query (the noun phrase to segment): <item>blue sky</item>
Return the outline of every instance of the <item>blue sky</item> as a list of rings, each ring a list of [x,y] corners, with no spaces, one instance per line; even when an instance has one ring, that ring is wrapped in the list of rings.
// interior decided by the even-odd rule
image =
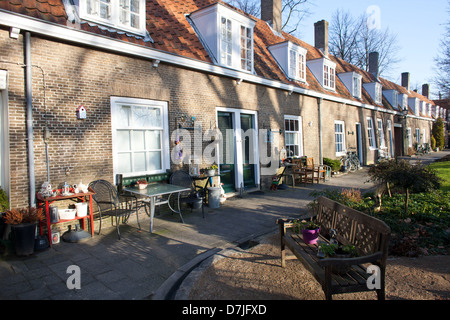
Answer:
[[[448,8],[448,0],[375,0],[371,1],[361,0],[311,0],[314,5],[310,5],[311,16],[305,18],[301,25],[302,26],[300,38],[310,44],[314,46],[314,22],[324,19],[330,22],[333,14],[338,9],[351,12],[352,16],[357,17],[366,12],[367,8],[373,4],[380,8],[380,20],[382,29],[388,28],[397,38],[400,47],[399,56],[402,60],[389,76],[385,75],[386,78],[396,83],[401,84],[401,72],[410,72],[412,86],[418,86],[420,92],[423,83],[430,83],[432,94],[436,89],[431,82],[435,72],[434,58],[438,53],[440,40],[444,38],[445,22],[450,20],[447,12]]]

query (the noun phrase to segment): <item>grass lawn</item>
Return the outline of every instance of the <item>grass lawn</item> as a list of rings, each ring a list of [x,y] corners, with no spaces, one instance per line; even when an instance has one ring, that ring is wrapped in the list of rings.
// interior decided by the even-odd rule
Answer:
[[[435,162],[429,165],[429,167],[433,168],[437,173],[438,176],[443,179],[441,187],[442,192],[443,191],[450,191],[450,161],[443,161],[441,162]]]

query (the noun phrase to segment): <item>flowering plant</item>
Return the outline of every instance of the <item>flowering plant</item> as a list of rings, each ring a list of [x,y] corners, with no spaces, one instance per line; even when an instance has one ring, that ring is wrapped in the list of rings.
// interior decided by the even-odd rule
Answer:
[[[142,180],[138,180],[136,183],[139,185],[140,184],[147,184],[147,181],[144,179],[140,179]]]
[[[210,170],[217,170],[218,169],[217,165],[213,164],[215,165],[212,165],[206,169]]]

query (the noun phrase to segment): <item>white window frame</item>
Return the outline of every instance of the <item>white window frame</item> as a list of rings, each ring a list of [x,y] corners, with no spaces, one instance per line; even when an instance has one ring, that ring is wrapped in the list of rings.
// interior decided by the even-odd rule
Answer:
[[[323,69],[323,87],[331,90],[335,90],[335,85],[336,77],[335,68],[325,63],[324,62]]]
[[[378,132],[379,144],[379,148],[385,148],[386,146],[385,136],[384,132],[384,128],[382,119],[378,118],[377,119],[377,126]]]
[[[419,146],[421,144],[420,133],[420,128],[416,128],[415,131],[416,138],[416,142]]]
[[[410,127],[408,127],[407,130],[407,136],[408,146],[411,147],[412,147],[412,132]]]
[[[300,116],[285,115],[284,117],[284,121],[285,143],[285,147],[287,154],[288,157],[297,156],[303,156],[303,149],[302,128],[302,117]],[[293,130],[289,130],[292,128],[286,128],[286,121],[293,121],[291,120],[299,122],[298,123],[298,129],[297,131]],[[297,144],[293,143],[287,143],[289,139],[287,138],[286,134],[290,134],[297,135],[297,139],[298,143]],[[290,146],[293,146],[295,151],[295,146],[297,146],[298,150],[298,154],[289,154],[288,150],[291,150]]]
[[[240,29],[240,37],[241,43],[240,41],[241,63],[241,69],[250,72],[253,70],[253,61],[254,63],[253,54],[253,29],[247,26],[241,24]],[[250,42],[250,45],[247,44]],[[243,33],[244,30],[244,35]]]
[[[362,90],[362,76],[356,73],[354,73],[352,78],[353,80],[353,95],[354,97],[359,99],[361,98]]]
[[[233,15],[229,16],[226,14],[221,14],[219,17],[219,37],[218,41],[219,63],[223,66],[241,70],[245,72],[253,73],[254,67],[254,26],[250,23],[246,23],[241,19],[237,20],[233,18]],[[243,28],[246,32],[245,37],[242,36],[242,32]],[[227,23],[226,25],[227,29],[224,29],[224,19]],[[245,53],[245,59],[242,58],[243,50]],[[249,47],[247,40],[251,40]],[[248,33],[251,37],[246,37]]]
[[[304,82],[306,81],[306,50],[300,52],[300,48],[292,46],[288,48],[289,52],[289,64],[288,68],[289,72],[288,76],[292,79],[297,80]]]
[[[219,40],[220,44],[219,48],[220,52],[220,62],[222,65],[231,67],[233,63],[233,21],[225,16],[220,16],[220,31]]]
[[[168,103],[163,101],[149,100],[145,99],[118,97],[111,97],[111,119],[113,154],[113,166],[114,178],[117,173],[122,173],[124,177],[131,177],[152,174],[164,173],[170,169],[170,156],[169,133],[168,108]],[[160,131],[161,168],[158,170],[153,170],[129,172],[119,172],[119,151],[117,145],[118,141],[117,130],[139,130]],[[121,126],[117,118],[120,114],[119,111],[122,105],[129,105],[137,107],[148,107],[160,109],[161,121],[161,126],[143,128],[141,127],[137,129],[132,126],[129,127]],[[145,150],[145,152],[151,152],[151,150]],[[133,153],[132,149],[129,153]]]
[[[376,150],[376,146],[375,133],[374,129],[373,120],[371,117],[367,117],[366,120],[367,127],[368,139],[369,150]]]
[[[392,97],[393,103],[393,107],[397,109],[398,107],[398,92],[395,90],[393,90]]]
[[[346,143],[345,126],[345,122],[340,120],[335,120],[334,122],[335,128],[335,150],[336,156],[342,156],[346,154]],[[340,127],[342,129],[341,131],[337,131],[336,129]],[[340,140],[339,142],[337,141]]]
[[[376,83],[375,88],[375,103],[378,104],[382,104],[382,85],[380,83]]]
[[[138,27],[132,27],[128,24],[121,22],[122,3],[127,3],[129,8],[130,0],[110,0],[109,5],[110,9],[110,13],[109,17],[105,18],[100,17],[100,15],[92,14],[88,13],[88,2],[100,5],[100,3],[107,3],[102,0],[79,0],[79,10],[80,18],[86,20],[98,23],[104,25],[131,32],[137,34],[141,35],[145,35],[146,31],[146,0],[137,0],[139,4],[139,12],[138,14],[139,18]]]

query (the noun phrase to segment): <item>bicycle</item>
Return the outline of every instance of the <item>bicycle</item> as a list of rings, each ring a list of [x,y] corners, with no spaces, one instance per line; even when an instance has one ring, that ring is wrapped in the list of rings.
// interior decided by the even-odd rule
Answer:
[[[346,167],[347,169],[348,170],[352,172],[360,169],[361,168],[361,164],[358,156],[356,152],[352,151],[348,151],[346,155],[342,156],[340,160],[341,160],[341,165]]]
[[[386,152],[387,148],[380,148],[376,150],[378,151],[378,157],[376,162],[377,164],[383,161],[389,160],[390,158],[388,153],[387,150]]]

